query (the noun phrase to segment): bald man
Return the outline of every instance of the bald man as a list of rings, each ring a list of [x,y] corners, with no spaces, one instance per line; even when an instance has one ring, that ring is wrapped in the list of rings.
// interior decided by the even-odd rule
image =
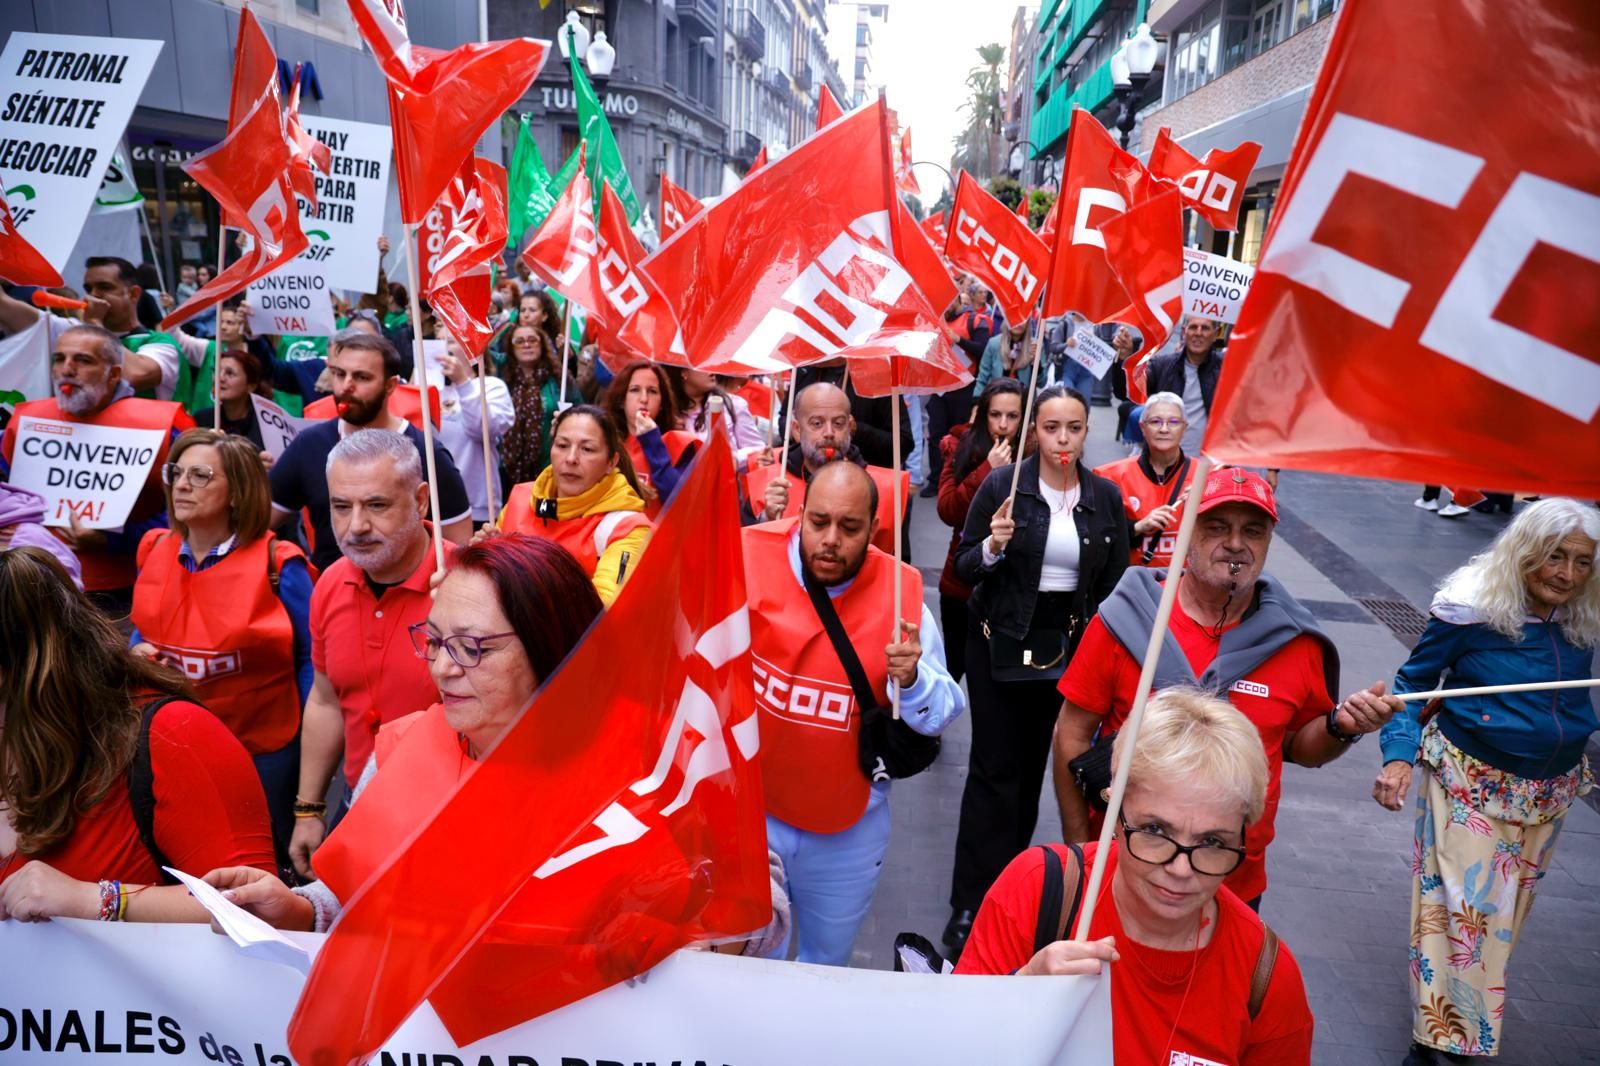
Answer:
[[[872,546],[878,504],[876,483],[864,470],[845,461],[823,463],[808,481],[800,516],[747,527],[743,535],[760,726],[769,847],[782,858],[798,936],[799,961],[848,965],[857,932],[871,905],[889,841],[889,779],[874,751],[863,750],[862,715],[891,706],[891,684],[900,687],[902,721],[918,734],[935,737],[964,709],[962,691],[946,670],[939,630],[923,599],[920,572]],[[835,645],[823,612],[834,617],[848,642],[843,650]],[[902,612],[898,627],[891,624],[895,581],[901,584]]]

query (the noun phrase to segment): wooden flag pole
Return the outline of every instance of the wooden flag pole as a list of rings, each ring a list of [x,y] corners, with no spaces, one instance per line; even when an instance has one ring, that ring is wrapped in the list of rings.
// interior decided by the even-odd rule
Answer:
[[[222,306],[219,302],[214,313],[214,351],[211,384],[211,396],[213,404],[213,430],[221,431],[222,411],[218,384],[223,345],[220,335],[220,314]],[[225,254],[227,235],[227,227],[219,224],[219,242],[217,275],[220,276],[225,266]]]
[[[1042,348],[1043,326],[1042,317],[1035,316],[1033,322],[1032,352],[1030,379],[1023,416],[1018,435],[1016,453],[1014,457],[1010,491],[1007,498],[1008,504],[1013,501],[1018,486],[1026,438],[1030,430],[1031,417],[1036,395],[1038,390],[1040,353]]]
[[[1117,826],[1132,759],[1180,583],[1182,563],[1186,556],[1212,463],[1208,456],[1200,454],[1180,523],[1172,555],[1173,564],[1163,587],[1129,715],[1118,733],[1116,766],[1103,825],[1098,840],[1095,863],[1082,898],[1082,908],[1072,940],[1086,941],[1103,882],[1112,837]]]
[[[413,333],[414,359],[421,385],[421,401],[425,459],[434,529],[433,534],[436,568],[441,573],[444,568],[443,524],[432,427],[429,376],[421,324],[418,259],[420,251],[415,223],[407,223],[404,227],[404,237],[407,248],[410,306]]]
[[[1399,700],[1407,702],[1439,698],[1446,699],[1454,697],[1496,695],[1503,694],[1600,687],[1600,678],[1524,683],[1451,689],[1439,689],[1423,692],[1395,694]]]
[[[898,366],[894,373],[896,385],[890,392],[891,409],[894,487],[892,492],[894,520],[894,561],[896,565],[892,570],[893,596],[893,610],[890,642],[897,645],[901,640],[901,625],[903,605],[903,585],[899,572],[899,565],[903,555],[904,498],[900,489],[901,457],[901,403],[898,385]],[[901,692],[899,682],[891,678],[892,717],[897,720],[901,717]]]
[[[567,386],[570,352],[570,318],[571,298],[565,298],[562,307],[562,355],[558,393],[558,414],[565,406],[565,391]]]
[[[783,448],[777,459],[780,470],[780,476],[786,475],[786,463],[790,442],[791,428],[796,418],[796,388],[798,368],[792,368],[789,372],[788,398],[785,413],[783,432]]]
[[[481,408],[481,431],[486,499],[488,506],[487,524],[497,524],[500,507],[494,473],[495,457],[491,444],[490,409],[487,394],[487,363],[490,357],[487,349],[479,356],[477,368]],[[424,409],[429,409],[425,402]]]

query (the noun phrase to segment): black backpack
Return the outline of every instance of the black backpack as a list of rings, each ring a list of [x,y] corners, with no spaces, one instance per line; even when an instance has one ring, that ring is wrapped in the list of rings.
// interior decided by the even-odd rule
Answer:
[[[176,880],[164,872],[171,864],[156,842],[154,828],[156,803],[153,790],[153,771],[150,752],[150,729],[155,716],[165,705],[183,698],[169,695],[152,701],[143,708],[135,753],[127,772],[127,784],[132,812],[141,842],[162,871],[162,884],[177,884]]]

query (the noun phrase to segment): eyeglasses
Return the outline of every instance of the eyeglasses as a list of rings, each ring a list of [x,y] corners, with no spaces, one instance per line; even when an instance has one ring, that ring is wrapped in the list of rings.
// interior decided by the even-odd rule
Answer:
[[[200,464],[184,467],[174,463],[166,463],[161,468],[162,482],[168,486],[176,486],[186,473],[192,487],[199,489],[208,485],[216,473],[211,466]]]
[[[1186,425],[1185,419],[1173,418],[1166,419],[1150,419],[1145,421],[1145,425],[1149,426],[1155,429],[1175,429]]]
[[[1161,831],[1152,827],[1134,828],[1118,812],[1129,855],[1143,863],[1162,866],[1171,864],[1180,855],[1187,855],[1192,868],[1199,874],[1221,877],[1232,873],[1246,857],[1246,849],[1214,844],[1181,845]],[[1242,823],[1240,833],[1242,839],[1246,828]]]
[[[464,669],[471,669],[480,665],[486,652],[482,645],[487,641],[516,636],[515,632],[508,632],[478,636],[459,634],[441,638],[432,633],[425,622],[414,624],[408,628],[415,654],[420,658],[430,662],[435,661],[441,647],[454,663]]]

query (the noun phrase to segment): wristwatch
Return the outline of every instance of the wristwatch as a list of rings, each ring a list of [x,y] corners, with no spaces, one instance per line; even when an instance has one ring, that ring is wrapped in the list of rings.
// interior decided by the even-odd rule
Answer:
[[[1325,723],[1328,734],[1340,742],[1346,744],[1352,744],[1359,741],[1365,734],[1361,733],[1347,733],[1337,726],[1336,718],[1340,708],[1336,704],[1326,716]]]

